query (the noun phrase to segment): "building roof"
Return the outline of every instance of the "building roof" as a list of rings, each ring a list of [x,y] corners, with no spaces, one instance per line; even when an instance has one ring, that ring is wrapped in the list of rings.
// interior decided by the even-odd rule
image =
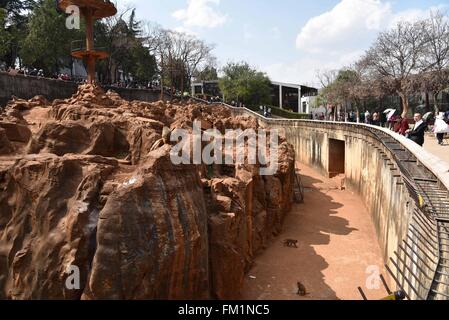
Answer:
[[[286,83],[274,81],[272,81],[270,82],[274,85],[278,85],[286,87],[298,88],[302,86],[298,84]]]
[[[284,87],[299,88],[306,88],[315,89],[315,88],[304,85],[298,84],[287,83],[274,81],[272,81],[270,82],[274,85],[279,85]]]
[[[192,82],[192,86],[200,86],[206,84],[217,84],[220,82],[217,80],[212,80],[208,81],[204,81],[193,83]]]

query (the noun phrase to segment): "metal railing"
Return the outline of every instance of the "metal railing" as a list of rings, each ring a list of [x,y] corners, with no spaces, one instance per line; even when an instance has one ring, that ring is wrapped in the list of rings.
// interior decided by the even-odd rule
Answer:
[[[71,52],[84,51],[88,50],[87,49],[86,40],[76,40],[71,42]],[[92,48],[96,51],[106,51],[106,47],[98,47],[94,45],[94,48]]]
[[[315,125],[325,127],[337,124],[343,126],[345,130],[357,133],[362,129],[365,135],[373,139],[386,151],[390,154],[391,160],[398,169],[401,178],[407,189],[414,207],[406,238],[399,243],[398,248],[394,253],[395,257],[390,258],[392,268],[386,265],[388,271],[400,289],[406,293],[407,298],[414,297],[423,300],[449,300],[449,195],[448,191],[430,169],[422,166],[416,156],[405,146],[391,135],[373,126],[350,123],[338,123],[327,121],[277,119],[267,118],[251,110],[244,108],[238,108],[222,103],[214,103],[228,107],[237,112],[250,114],[268,123],[284,126],[315,123]]]

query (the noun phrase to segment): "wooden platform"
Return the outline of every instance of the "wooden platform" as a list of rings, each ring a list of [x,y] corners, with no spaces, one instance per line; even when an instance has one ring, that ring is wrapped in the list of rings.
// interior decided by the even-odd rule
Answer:
[[[112,2],[103,0],[58,0],[58,6],[61,10],[66,11],[66,8],[72,5],[78,6],[80,9],[91,8],[94,10],[93,17],[95,19],[100,19],[113,16],[117,13],[117,10]]]
[[[83,50],[74,50],[76,51],[72,51],[71,55],[75,58],[81,59],[90,58],[94,58],[99,60],[108,58],[109,57],[109,53],[104,51],[90,50],[91,51]]]

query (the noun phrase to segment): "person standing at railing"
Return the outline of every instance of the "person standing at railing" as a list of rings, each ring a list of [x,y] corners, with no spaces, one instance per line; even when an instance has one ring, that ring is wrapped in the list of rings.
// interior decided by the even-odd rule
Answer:
[[[371,124],[371,115],[369,111],[366,111],[365,115],[364,113],[364,118],[365,124]]]
[[[380,126],[381,125],[379,115],[376,111],[376,113],[374,113],[372,118],[372,122],[371,124],[376,126]]]
[[[406,132],[408,134],[408,138],[413,141],[417,144],[421,146],[423,146],[425,141],[425,134],[427,127],[427,122],[423,119],[421,114],[420,113],[416,113],[414,117],[415,123],[415,125],[413,129]]]

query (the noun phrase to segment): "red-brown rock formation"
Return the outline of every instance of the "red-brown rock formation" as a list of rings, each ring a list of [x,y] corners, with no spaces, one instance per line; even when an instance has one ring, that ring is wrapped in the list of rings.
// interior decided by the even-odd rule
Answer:
[[[239,298],[244,276],[249,269],[254,258],[281,229],[284,216],[291,209],[294,174],[294,151],[282,136],[278,152],[279,169],[274,176],[259,176],[259,165],[174,165],[170,158],[171,146],[167,136],[173,129],[184,128],[191,131],[194,121],[199,121],[203,130],[214,128],[223,133],[228,129],[259,129],[258,120],[250,117],[233,117],[231,111],[224,107],[204,105],[193,101],[148,103],[139,101],[126,102],[113,92],[104,93],[99,87],[84,84],[71,99],[48,102],[40,96],[29,101],[14,99],[0,116],[0,298],[13,299],[170,299]],[[73,266],[79,268],[80,288],[71,288],[66,285]]]

